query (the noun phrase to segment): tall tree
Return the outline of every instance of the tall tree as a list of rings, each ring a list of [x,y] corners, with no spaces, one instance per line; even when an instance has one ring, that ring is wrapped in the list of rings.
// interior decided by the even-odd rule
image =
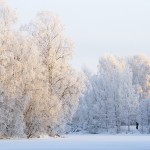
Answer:
[[[82,83],[83,85],[82,75],[77,73],[74,69],[71,68],[69,62],[72,56],[72,44],[64,35],[63,27],[59,21],[58,17],[49,12],[41,12],[36,16],[35,20],[24,28],[33,36],[35,42],[38,47],[42,63],[42,88],[41,92],[42,92],[38,98],[41,105],[40,109],[37,107],[35,111],[39,111],[38,113],[36,112],[33,114],[38,114],[39,121],[43,131],[43,129],[50,134],[53,134],[65,126],[65,125],[72,117],[74,113],[78,103],[80,94],[81,94],[83,88]],[[35,118],[35,117],[29,114],[29,117]],[[31,120],[28,117],[27,120]]]

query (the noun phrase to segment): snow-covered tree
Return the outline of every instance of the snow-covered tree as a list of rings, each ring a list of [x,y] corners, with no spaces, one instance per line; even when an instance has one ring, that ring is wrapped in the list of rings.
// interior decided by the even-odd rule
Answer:
[[[38,105],[36,102],[35,110],[30,115],[30,111],[28,111],[29,119],[27,116],[27,121],[33,121],[33,118],[36,118],[34,124],[33,122],[32,128],[36,128],[37,124],[43,129],[38,129],[38,131],[45,130],[41,132],[49,132],[49,134],[53,134],[65,126],[66,123],[71,120],[72,116],[74,113],[78,104],[79,97],[82,91],[83,87],[83,82],[82,75],[77,73],[74,69],[71,68],[69,62],[72,56],[72,43],[64,36],[63,27],[59,21],[58,17],[49,12],[41,12],[36,16],[35,20],[28,25],[24,27],[33,37],[36,44],[39,50],[40,55],[42,63],[41,70],[42,68],[41,80],[42,78],[41,87],[42,91],[38,92],[38,99],[36,96],[36,101],[38,101]]]
[[[150,108],[149,104],[150,94],[150,58],[148,56],[141,54],[143,55],[138,55],[128,58],[128,60],[129,64],[132,69],[133,75],[133,84],[135,85],[136,89],[136,93],[139,93],[139,103],[140,103],[138,108],[136,112],[137,114],[137,122],[139,122],[141,129],[142,133],[145,132],[149,133],[149,128],[148,121],[149,123],[148,111]]]
[[[146,100],[142,100],[140,103],[139,108],[139,113],[138,120],[140,124],[140,131],[143,133],[150,133],[150,100],[148,99],[144,99]]]
[[[19,91],[17,87],[19,85],[19,81],[15,80],[14,75],[15,77],[15,70],[14,63],[16,63],[14,59],[15,51],[16,53],[17,44],[17,40],[15,34],[15,32],[12,27],[16,20],[16,15],[15,11],[14,11],[5,4],[5,2],[0,1],[0,63],[0,83],[1,95],[1,99],[0,112],[1,110],[0,120],[1,124],[0,125],[0,133],[2,137],[22,136],[24,132],[23,131],[23,118],[21,113],[20,115],[20,109],[21,109],[19,101],[18,102]],[[14,104],[18,103],[17,104],[17,105]]]
[[[133,74],[131,69],[127,63],[125,65],[124,71],[122,75],[122,82],[121,80],[122,90],[118,92],[120,92],[120,98],[122,102],[122,121],[128,128],[128,132],[130,132],[130,125],[136,124],[135,123],[136,121],[137,111],[136,111],[139,105],[139,94],[136,93],[136,88],[132,81],[133,79]]]

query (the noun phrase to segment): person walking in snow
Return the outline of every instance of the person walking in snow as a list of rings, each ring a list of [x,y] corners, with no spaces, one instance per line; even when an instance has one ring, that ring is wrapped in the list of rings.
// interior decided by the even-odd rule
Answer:
[[[138,130],[139,123],[137,121],[136,124],[136,129]]]

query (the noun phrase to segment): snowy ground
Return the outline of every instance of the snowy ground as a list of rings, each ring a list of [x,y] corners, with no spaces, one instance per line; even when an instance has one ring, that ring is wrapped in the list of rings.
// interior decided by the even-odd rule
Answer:
[[[0,150],[150,150],[150,136],[146,135],[67,135],[63,138],[55,138],[41,139],[21,140],[1,140],[0,143]]]

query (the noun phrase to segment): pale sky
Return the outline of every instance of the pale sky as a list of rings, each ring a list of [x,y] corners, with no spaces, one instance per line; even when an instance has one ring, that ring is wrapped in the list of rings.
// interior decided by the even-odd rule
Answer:
[[[84,64],[88,65],[92,68],[95,69],[97,65],[98,58],[106,53],[110,53],[119,56],[126,56],[135,54],[144,53],[150,56],[150,0],[6,0],[9,5],[18,10],[21,19],[20,22],[25,23],[32,19],[38,11],[43,10],[48,10],[53,12],[57,14],[60,18],[66,29],[67,36],[73,40],[75,44],[75,55],[73,59],[72,64],[77,68],[81,68]]]

